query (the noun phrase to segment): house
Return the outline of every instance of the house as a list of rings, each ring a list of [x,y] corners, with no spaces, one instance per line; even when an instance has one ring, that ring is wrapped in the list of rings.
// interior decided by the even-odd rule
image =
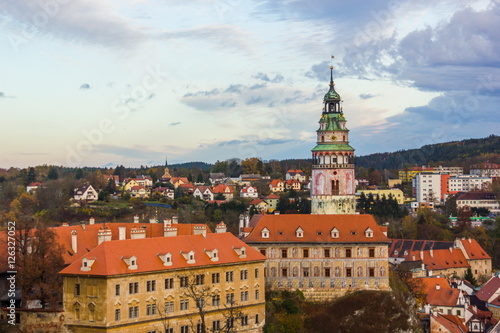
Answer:
[[[35,192],[38,188],[39,187],[43,184],[39,182],[33,182],[29,184],[26,187],[26,191],[29,192]]]
[[[430,333],[467,333],[468,329],[459,317],[454,315],[449,315],[437,313],[433,313],[430,317]]]
[[[138,182],[134,179],[130,178],[126,178],[125,180],[124,178],[123,184],[126,184],[123,186],[123,190],[127,192],[130,192],[132,188],[132,187],[136,186],[140,186]]]
[[[321,301],[332,299],[343,295],[349,291],[372,289],[379,290],[389,290],[388,249],[389,240],[384,234],[371,215],[364,214],[332,215],[307,215],[303,214],[263,215],[255,214],[252,219],[240,218],[240,238],[266,256],[266,283],[276,289],[301,290],[308,300]]]
[[[209,186],[200,186],[196,187],[193,193],[193,196],[202,200],[206,201],[210,201],[214,200],[214,194]]]
[[[285,189],[290,190],[290,189],[297,190],[301,190],[302,184],[302,183],[295,179],[288,179],[290,180],[286,180],[284,186],[285,184]]]
[[[176,332],[187,333],[194,329],[201,331],[203,323],[208,330],[218,331],[228,325],[236,330],[252,333],[262,332],[265,321],[264,278],[264,256],[228,232],[204,235],[180,236],[168,238],[136,239],[104,242],[61,271],[64,287],[63,301],[67,328],[75,333],[92,331],[107,332]],[[200,318],[200,301],[203,305],[204,324]]]
[[[127,192],[129,192],[132,198],[139,198],[143,199],[145,198],[149,198],[150,194],[150,192],[146,187],[139,185],[135,186],[134,186]]]
[[[176,189],[178,187],[183,184],[190,184],[189,180],[185,177],[172,177],[171,179],[170,177],[170,182],[174,187]],[[194,189],[193,190],[194,192]]]
[[[221,194],[224,195],[225,199],[225,200],[229,201],[233,200],[234,196],[234,191],[232,187],[227,185],[221,184],[219,184],[212,189],[214,196],[217,196],[217,194]]]
[[[431,249],[427,251],[413,251],[409,253],[405,260],[401,265],[405,266],[409,265],[415,267],[412,272],[414,277],[420,277],[440,275],[450,278],[456,276],[463,277],[470,266],[462,251],[451,246],[449,249],[441,249],[437,250]]]
[[[275,209],[276,210],[280,197],[275,194],[271,193],[266,197],[264,199],[268,205],[267,207],[268,211],[268,212],[272,213]]]
[[[240,192],[240,197],[245,198],[257,198],[258,196],[258,191],[256,187],[248,186],[246,186],[242,188]]]
[[[454,243],[454,246],[462,251],[470,266],[473,275],[477,278],[481,276],[491,276],[492,270],[492,259],[475,239],[469,238],[457,238]]]
[[[225,181],[224,180],[226,177],[224,173],[210,173],[209,176],[209,180],[211,184],[215,186],[216,185],[221,184]]]
[[[290,169],[292,170],[288,170],[285,177],[285,180],[289,180],[294,179],[302,183],[306,182],[306,177],[305,173],[301,170],[296,170]]]
[[[483,177],[500,177],[500,164],[488,163],[483,163],[479,164],[475,164],[470,166],[470,174],[473,175],[477,175]]]
[[[103,175],[103,178],[107,185],[107,183],[109,183],[110,179],[113,182],[116,187],[120,186],[120,182],[119,177],[118,175]]]
[[[469,192],[461,194],[457,198],[457,209],[461,209],[466,207],[475,208],[483,208],[488,209],[492,213],[496,214],[500,214],[500,206],[499,202],[496,197],[495,193],[491,192]]]
[[[262,179],[262,176],[259,174],[241,174],[239,177],[238,181],[240,185],[244,185],[248,186],[251,185],[252,182],[258,181]]]
[[[178,185],[178,188],[181,188],[183,192],[188,194],[191,195],[193,194],[196,188],[193,184],[189,183],[182,183]]]
[[[264,212],[264,213],[268,211],[268,204],[265,200],[257,198],[257,199],[252,200],[249,204],[252,208],[253,206],[257,212],[260,213]]]
[[[360,190],[359,193],[364,193],[366,197],[367,196],[371,194],[375,199],[377,198],[381,199],[383,197],[387,198],[391,197],[396,200],[399,205],[403,205],[405,199],[403,191],[399,189],[377,189],[375,190]]]
[[[77,201],[85,201],[89,202],[96,201],[98,198],[98,192],[89,184],[86,184],[74,189],[74,199]]]
[[[436,311],[442,314],[455,315],[463,319],[465,316],[465,297],[459,289],[453,288],[451,286],[447,279],[443,277],[425,277],[423,278],[418,278],[418,281],[422,282],[426,297],[425,299],[424,312],[430,314]]]
[[[269,185],[271,192],[283,192],[285,188],[285,184],[282,180],[276,179],[275,179],[271,181]]]
[[[157,187],[152,190],[153,193],[158,193],[164,197],[165,197],[171,200],[174,200],[174,196],[175,192],[173,189],[166,187]]]
[[[500,320],[500,278],[496,277],[491,277],[486,283],[482,285],[481,289],[475,294],[478,299],[486,303],[487,308],[492,312],[492,316],[497,320]]]

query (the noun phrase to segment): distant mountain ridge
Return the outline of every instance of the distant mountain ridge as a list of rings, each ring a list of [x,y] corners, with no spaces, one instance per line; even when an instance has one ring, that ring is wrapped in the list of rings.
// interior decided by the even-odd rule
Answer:
[[[470,164],[483,162],[500,163],[500,136],[494,135],[487,136],[489,137],[478,139],[470,139],[427,145],[417,149],[403,150],[390,153],[376,153],[357,157],[355,160],[356,167],[373,168],[381,170],[386,169],[398,169],[402,168],[406,165],[414,165],[418,166],[438,163],[446,166],[461,165],[467,168]]]

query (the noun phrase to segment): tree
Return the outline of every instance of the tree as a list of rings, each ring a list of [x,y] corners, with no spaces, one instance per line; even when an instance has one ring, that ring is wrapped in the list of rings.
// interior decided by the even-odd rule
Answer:
[[[222,173],[227,176],[228,174],[229,176],[229,165],[227,161],[218,161],[211,167],[210,172],[213,173]]]
[[[473,285],[476,286],[477,281],[473,275],[472,271],[470,267],[468,267],[467,270],[464,275],[463,279],[469,282]]]
[[[246,159],[241,162],[242,172],[245,174],[263,174],[264,172],[263,164],[261,160],[255,157],[251,157]]]
[[[58,171],[56,167],[51,167],[49,170],[47,177],[50,180],[55,180],[59,178],[59,176]]]
[[[27,174],[26,185],[28,185],[36,181],[36,175],[35,168],[31,167],[30,167]]]

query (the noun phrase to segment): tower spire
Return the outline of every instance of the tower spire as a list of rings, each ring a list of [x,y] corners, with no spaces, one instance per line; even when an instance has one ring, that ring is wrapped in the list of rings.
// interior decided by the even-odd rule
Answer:
[[[333,80],[333,61],[334,57],[335,56],[331,55],[331,60],[330,67],[331,75],[330,86],[333,86],[334,85]]]

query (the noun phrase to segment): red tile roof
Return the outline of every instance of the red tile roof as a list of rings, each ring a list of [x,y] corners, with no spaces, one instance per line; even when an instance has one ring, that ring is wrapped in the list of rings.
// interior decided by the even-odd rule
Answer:
[[[451,287],[449,283],[445,278],[439,277],[427,277],[425,278],[418,278],[423,282],[426,293],[426,303],[431,305],[438,306],[456,306],[460,292],[460,290]],[[437,285],[439,286],[437,290]]]
[[[232,188],[229,186],[222,184],[218,184],[220,185],[215,186],[212,191],[214,193],[232,193],[234,192]]]
[[[496,196],[495,193],[491,192],[465,192],[465,193],[457,197],[457,200],[496,200]]]
[[[281,215],[261,215],[252,217],[251,225],[255,225],[252,231],[244,240],[249,243],[259,243],[292,242],[306,243],[311,242],[333,242],[344,243],[359,242],[370,243],[381,242],[388,243],[389,239],[382,233],[372,215],[364,214],[340,215],[319,215],[297,214],[283,214]],[[261,231],[266,227],[269,231],[269,238],[262,238]],[[339,238],[332,238],[331,232],[334,227],[339,231]],[[303,238],[296,238],[296,231],[299,226],[303,231]],[[365,232],[369,227],[373,232],[373,237],[369,238],[365,237]]]
[[[56,232],[58,243],[64,247],[63,257],[66,264],[70,264],[93,249],[98,246],[98,232],[106,227],[109,230],[111,230],[111,240],[119,240],[119,227],[125,227],[125,232],[126,238],[130,238],[132,228],[137,228],[145,230],[145,234],[146,238],[164,237],[164,223],[108,223],[106,224],[98,223],[91,225],[64,226],[49,228]],[[177,235],[194,235],[194,227],[205,227],[208,234],[212,232],[205,224],[189,224],[180,223],[171,225],[177,227]],[[6,265],[1,265],[6,262],[7,251],[0,251],[0,272],[6,271]],[[77,252],[72,251],[72,233],[76,231],[77,239]],[[7,231],[0,231],[0,244],[6,244],[7,236]]]
[[[498,303],[498,296],[500,296],[500,278],[496,277],[492,277],[482,286],[480,290],[476,292],[476,294],[477,298],[485,302],[489,302],[489,300],[493,297],[492,301],[497,301]]]
[[[248,186],[244,187],[241,190],[242,193],[248,193],[252,188],[252,192],[256,193],[258,191],[256,187]]]
[[[460,249],[453,248],[451,249],[444,249],[424,251],[414,251],[410,252],[406,257],[406,261],[422,261],[426,266],[427,270],[440,270],[452,268],[459,268],[470,267],[463,253]],[[423,259],[421,256],[422,252],[423,252]]]
[[[86,259],[95,260],[89,271],[81,271],[83,258],[76,261],[59,273],[66,274],[107,276],[146,272],[215,265],[220,265],[256,261],[264,261],[265,257],[257,251],[229,233],[218,233],[216,234],[209,234],[205,237],[201,235],[146,239],[135,239],[104,242],[84,256]],[[137,269],[130,270],[123,258],[128,258],[136,256]],[[165,266],[159,255],[171,254],[172,266]],[[218,261],[212,261],[205,250],[218,250]],[[193,250],[195,263],[188,263],[182,253],[188,253]],[[245,247],[246,257],[242,258],[234,249],[239,249]]]
[[[267,196],[266,199],[279,199],[281,198],[277,195],[275,194],[271,194]]]
[[[491,258],[481,246],[477,241],[477,240],[469,238],[467,239],[464,238],[459,240],[463,246],[466,252],[466,257],[467,257],[472,260],[479,259],[491,259]]]
[[[251,205],[257,205],[261,203],[262,202],[266,203],[267,204],[264,200],[260,199],[259,200],[258,198],[253,200],[248,204]]]
[[[432,315],[432,318],[447,329],[449,333],[466,333],[468,332],[468,328],[467,328],[459,317],[455,315],[445,315],[437,314],[437,316]]]

